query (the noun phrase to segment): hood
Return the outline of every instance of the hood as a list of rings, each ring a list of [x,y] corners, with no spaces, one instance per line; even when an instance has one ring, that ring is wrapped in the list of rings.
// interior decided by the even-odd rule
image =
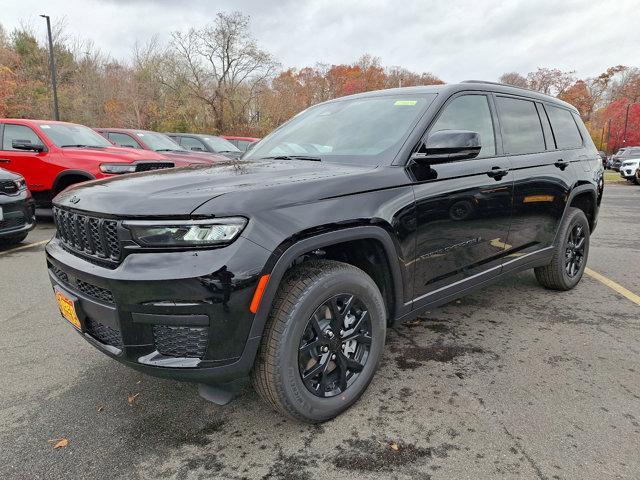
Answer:
[[[363,184],[355,179],[372,171],[372,166],[349,166],[322,162],[289,160],[239,161],[226,160],[209,166],[200,165],[132,174],[87,182],[68,188],[53,200],[56,205],[92,212],[128,217],[145,216],[173,217],[188,216],[201,205],[208,203],[202,214],[215,215],[213,199],[227,197],[224,208],[245,209],[235,214],[250,213],[254,209],[265,209],[266,205],[307,202],[333,195],[347,194]],[[371,182],[366,182],[367,188],[371,188]]]
[[[163,155],[175,163],[176,166],[197,165],[212,165],[214,162],[227,160],[227,158],[217,154],[201,153],[203,154],[196,153],[192,153],[188,151],[177,151],[173,152],[162,152]]]
[[[93,160],[97,162],[112,162],[117,163],[124,162],[129,163],[137,161],[167,161],[167,157],[156,152],[145,150],[121,147],[110,146],[102,148],[81,148],[71,147],[61,148],[60,150],[65,157],[73,159],[89,160]]]
[[[22,178],[22,176],[4,169],[0,168],[0,181],[11,180],[17,180],[21,178]]]

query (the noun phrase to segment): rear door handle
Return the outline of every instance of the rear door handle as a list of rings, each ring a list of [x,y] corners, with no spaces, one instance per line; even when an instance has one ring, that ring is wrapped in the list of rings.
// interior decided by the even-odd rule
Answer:
[[[0,163],[11,163],[11,160],[2,158],[0,158]]]
[[[496,180],[500,180],[500,179],[508,174],[508,170],[502,168],[497,166],[495,166],[489,171],[485,173],[490,177],[495,179]]]
[[[562,169],[560,170],[564,170],[569,164],[569,162],[562,159],[558,159],[554,164],[556,167]]]

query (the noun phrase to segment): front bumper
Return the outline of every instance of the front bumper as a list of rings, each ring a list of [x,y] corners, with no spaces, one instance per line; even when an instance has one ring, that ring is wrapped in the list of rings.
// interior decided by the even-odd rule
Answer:
[[[636,167],[623,167],[625,166],[621,167],[619,171],[621,176],[626,179],[630,179],[635,177],[636,175],[636,171],[639,169]]]
[[[0,194],[0,208],[2,208],[2,220],[0,220],[0,238],[15,236],[31,230],[35,227],[36,222],[35,215],[35,204],[31,195],[27,190],[14,195],[6,195]]]
[[[249,338],[254,316],[248,309],[262,268],[266,263],[270,252],[250,241],[241,237],[230,246],[212,250],[129,254],[115,270],[96,265],[69,253],[55,237],[46,247],[48,270],[53,288],[73,300],[81,325],[80,334],[98,349],[124,364],[153,375],[181,380],[215,384],[246,376],[252,367],[261,337]]]

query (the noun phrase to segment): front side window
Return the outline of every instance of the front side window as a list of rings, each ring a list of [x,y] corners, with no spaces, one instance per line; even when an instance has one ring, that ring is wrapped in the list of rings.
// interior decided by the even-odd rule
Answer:
[[[28,140],[34,145],[43,145],[40,139],[31,128],[23,125],[5,124],[2,150],[19,150],[12,147],[12,142],[15,140]]]
[[[181,137],[180,144],[188,150],[201,151],[206,151],[204,144],[199,140],[195,138],[191,137]]]
[[[179,144],[168,136],[160,133],[143,131],[145,132],[136,132],[136,134],[147,146],[151,150],[160,152],[167,151],[185,150]]]
[[[140,145],[130,136],[126,134],[114,132],[108,134],[110,139],[117,145],[121,147],[124,147],[140,149]]]
[[[567,110],[549,105],[545,105],[546,110],[551,124],[556,143],[557,149],[569,149],[581,147],[583,142],[577,126],[571,112]]]
[[[67,147],[72,147],[103,148],[113,146],[110,142],[92,129],[81,125],[62,123],[52,123],[50,124],[40,124],[39,127],[55,145],[62,148]]]
[[[204,137],[204,141],[216,152],[220,153],[235,152],[241,152],[237,147],[227,140],[220,137]]]
[[[481,150],[477,158],[496,156],[495,138],[492,119],[487,97],[484,95],[465,95],[457,97],[448,104],[445,109],[430,130],[430,134],[442,130],[466,130],[475,132],[480,135]]]
[[[532,101],[503,97],[497,97],[497,102],[499,110],[503,137],[503,143],[506,153],[514,155],[532,153],[536,153],[545,151],[545,144],[541,122],[535,105]]]
[[[384,158],[395,156],[425,110],[435,98],[435,94],[417,94],[415,95],[396,95],[348,98],[311,107],[296,116],[262,140],[245,154],[244,159],[256,159],[274,156],[314,156],[322,160],[344,163],[378,164]]]

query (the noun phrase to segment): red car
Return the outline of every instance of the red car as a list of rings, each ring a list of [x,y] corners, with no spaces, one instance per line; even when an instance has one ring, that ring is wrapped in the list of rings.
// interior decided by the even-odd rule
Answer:
[[[235,136],[223,135],[222,137],[230,142],[240,150],[244,153],[249,147],[249,146],[255,143],[260,140],[260,138],[239,136]]]
[[[210,153],[192,151],[185,149],[165,134],[151,131],[134,129],[108,128],[95,128],[96,131],[109,140],[117,146],[154,151],[160,153],[173,160],[184,160],[193,163],[198,163],[211,164],[217,161],[226,160],[226,157]]]
[[[88,127],[71,123],[40,120],[10,119],[0,119],[0,167],[21,174],[24,178],[35,199],[38,206],[47,207],[55,195],[71,185],[92,179],[104,178],[121,174],[168,168],[196,163],[185,160],[170,160],[164,156],[155,152],[116,147],[100,135]]]

